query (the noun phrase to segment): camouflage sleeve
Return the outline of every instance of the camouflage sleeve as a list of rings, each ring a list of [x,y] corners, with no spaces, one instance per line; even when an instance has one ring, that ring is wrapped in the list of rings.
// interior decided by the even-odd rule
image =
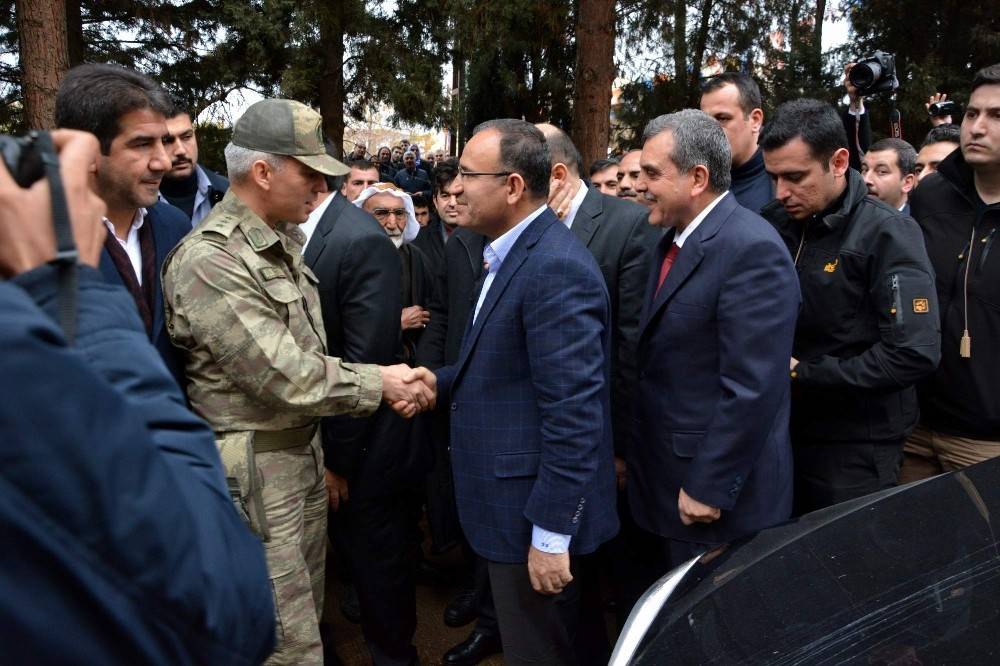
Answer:
[[[193,343],[206,346],[226,378],[246,393],[275,408],[319,416],[336,415],[367,416],[374,412],[381,402],[382,382],[378,366],[344,363],[339,359],[300,347],[285,322],[281,308],[290,308],[289,317],[306,316],[301,309],[301,297],[279,304],[273,302],[249,273],[242,261],[213,242],[195,242],[176,255],[165,271],[164,291],[170,290],[169,298],[175,317],[180,317]]]

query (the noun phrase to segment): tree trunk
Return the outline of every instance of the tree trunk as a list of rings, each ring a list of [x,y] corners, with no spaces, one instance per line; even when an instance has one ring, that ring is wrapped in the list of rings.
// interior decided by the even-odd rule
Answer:
[[[344,77],[344,6],[340,0],[327,0],[318,7],[320,38],[319,42],[322,46],[323,58],[323,68],[319,84],[320,113],[323,119],[323,130],[326,137],[333,145],[336,157],[341,158],[343,153],[345,92]]]
[[[684,83],[687,79],[687,56],[688,52],[687,45],[687,4],[681,0],[674,0],[673,35],[673,50],[675,85],[679,95],[684,87]]]
[[[610,131],[611,88],[615,77],[614,57],[615,39],[615,10],[616,0],[580,0],[577,12],[576,29],[576,59],[572,125],[572,138],[582,157],[585,168],[595,161],[607,156]]]
[[[821,75],[822,69],[822,46],[823,24],[826,6],[827,6],[826,0],[817,0],[815,12],[815,24],[813,33],[812,54],[811,64],[813,69],[810,73],[818,80]]]
[[[66,0],[66,21],[67,27],[68,61],[71,68],[83,63],[85,60],[85,49],[82,22],[81,0]]]
[[[710,25],[711,14],[714,7],[714,0],[703,0],[700,18],[693,51],[691,55],[691,73],[687,93],[687,103],[689,107],[698,108],[701,94],[700,85],[701,70],[704,63]]]
[[[54,126],[55,99],[60,81],[68,66],[65,0],[16,0],[17,27],[19,35],[19,58],[22,74],[22,88],[26,126],[31,129],[46,129]]]

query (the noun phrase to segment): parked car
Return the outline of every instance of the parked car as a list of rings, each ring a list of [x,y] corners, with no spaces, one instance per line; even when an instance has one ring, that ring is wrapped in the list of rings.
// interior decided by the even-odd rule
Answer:
[[[854,663],[894,665],[937,664],[1000,664],[1000,457],[969,468],[831,507],[715,550],[672,571],[651,587],[635,606],[614,650],[611,664],[835,664]]]

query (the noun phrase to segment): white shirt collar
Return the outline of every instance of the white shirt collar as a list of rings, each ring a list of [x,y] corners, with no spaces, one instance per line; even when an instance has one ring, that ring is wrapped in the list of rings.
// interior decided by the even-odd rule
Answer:
[[[687,226],[680,234],[675,235],[674,242],[678,247],[682,247],[685,241],[692,235],[695,230],[704,220],[708,215],[725,196],[730,191],[726,191],[717,197],[700,212]]]
[[[570,209],[563,221],[567,228],[571,228],[577,213],[581,205],[587,194],[588,187],[582,180],[578,179],[579,186],[572,200]]]
[[[500,266],[519,237],[531,222],[539,216],[548,208],[547,204],[543,204],[515,226],[488,244],[484,250],[484,257],[489,265],[489,272],[494,273],[498,271]]]
[[[338,193],[332,191],[309,215],[305,222],[298,226],[305,236],[305,241],[302,246],[303,254],[321,218]]]
[[[129,234],[137,231],[143,226],[145,217],[147,213],[147,208],[138,208],[136,212],[129,230]],[[107,229],[117,238],[114,227],[110,220],[104,216],[103,221]]]

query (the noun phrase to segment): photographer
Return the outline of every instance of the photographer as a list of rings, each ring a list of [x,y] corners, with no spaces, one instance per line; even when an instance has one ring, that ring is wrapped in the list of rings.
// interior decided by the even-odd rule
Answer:
[[[864,104],[864,98],[851,80],[850,73],[856,63],[846,64],[843,82],[849,98],[849,106],[841,113],[842,121],[847,135],[849,158],[849,166],[860,173],[862,165],[862,159],[871,144],[871,130],[870,119]]]
[[[0,283],[0,371],[5,380],[0,395],[2,476],[0,480],[0,521],[7,546],[0,557],[0,584],[6,592],[0,602],[0,640],[7,663],[187,664],[192,663],[254,664],[263,661],[274,644],[274,614],[262,548],[240,519],[227,492],[210,429],[186,409],[183,397],[149,343],[131,297],[123,288],[107,284],[96,269],[107,233],[103,224],[104,204],[88,187],[88,178],[98,154],[98,142],[89,133],[53,132],[66,205],[53,209],[48,178],[21,189],[7,169],[0,165],[0,271],[9,281]],[[67,209],[80,264],[73,269],[51,265],[57,249],[54,217],[63,218]],[[75,269],[77,286],[68,291],[62,276]],[[66,329],[75,329],[75,341],[55,324],[57,310]],[[43,137],[21,151],[45,150]]]

